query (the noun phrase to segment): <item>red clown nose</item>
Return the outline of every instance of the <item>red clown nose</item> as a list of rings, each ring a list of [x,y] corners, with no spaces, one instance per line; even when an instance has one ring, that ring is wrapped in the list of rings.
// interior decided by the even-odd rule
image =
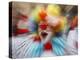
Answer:
[[[42,30],[46,30],[47,26],[47,24],[43,23],[42,24],[41,22],[40,27]]]

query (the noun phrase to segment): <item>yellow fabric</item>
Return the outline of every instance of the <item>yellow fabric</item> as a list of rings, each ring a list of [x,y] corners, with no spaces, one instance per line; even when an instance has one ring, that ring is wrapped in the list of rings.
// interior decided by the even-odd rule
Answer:
[[[53,5],[55,4],[51,5],[48,5],[47,9],[46,9],[48,14],[52,15],[53,16],[59,16],[61,14],[61,10],[59,6],[57,5]]]

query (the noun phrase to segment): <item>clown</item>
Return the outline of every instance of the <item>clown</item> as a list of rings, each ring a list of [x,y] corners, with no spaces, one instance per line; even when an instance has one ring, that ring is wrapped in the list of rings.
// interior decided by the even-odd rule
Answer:
[[[43,10],[39,13],[39,16],[44,20],[40,20],[43,22],[40,22],[44,24],[42,24],[42,28],[40,29],[41,33],[42,35],[42,33],[48,36],[45,38],[43,36],[43,40],[45,40],[44,47],[45,51],[44,49],[44,52],[42,56],[45,56],[47,54],[45,53],[48,48],[48,52],[50,52],[52,56],[53,55],[65,55],[65,44],[66,46],[65,42],[67,42],[63,39],[62,35],[62,31],[64,31],[64,27],[66,26],[66,21],[64,17],[62,16],[61,15],[61,10],[59,6],[57,5],[48,5],[48,8],[47,6],[46,10],[47,11]],[[46,26],[48,27],[43,27]],[[41,29],[42,29],[42,30],[41,31]],[[41,38],[42,38],[42,37],[41,36]]]

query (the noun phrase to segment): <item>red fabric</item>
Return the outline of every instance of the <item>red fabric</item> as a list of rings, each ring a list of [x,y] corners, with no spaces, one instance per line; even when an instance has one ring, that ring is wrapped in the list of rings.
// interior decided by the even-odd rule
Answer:
[[[44,50],[52,50],[52,44],[50,42],[46,42],[48,43],[44,44]]]
[[[27,29],[17,29],[16,34],[21,34],[28,33],[30,31]]]

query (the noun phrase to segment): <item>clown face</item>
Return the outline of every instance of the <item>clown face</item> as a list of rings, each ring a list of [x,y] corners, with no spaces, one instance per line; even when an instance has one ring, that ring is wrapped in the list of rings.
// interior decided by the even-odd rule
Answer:
[[[40,37],[42,41],[42,43],[45,43],[49,41],[49,39],[50,41],[53,34],[51,27],[49,26],[48,25],[46,22],[42,21],[39,23],[39,29],[38,29]]]

